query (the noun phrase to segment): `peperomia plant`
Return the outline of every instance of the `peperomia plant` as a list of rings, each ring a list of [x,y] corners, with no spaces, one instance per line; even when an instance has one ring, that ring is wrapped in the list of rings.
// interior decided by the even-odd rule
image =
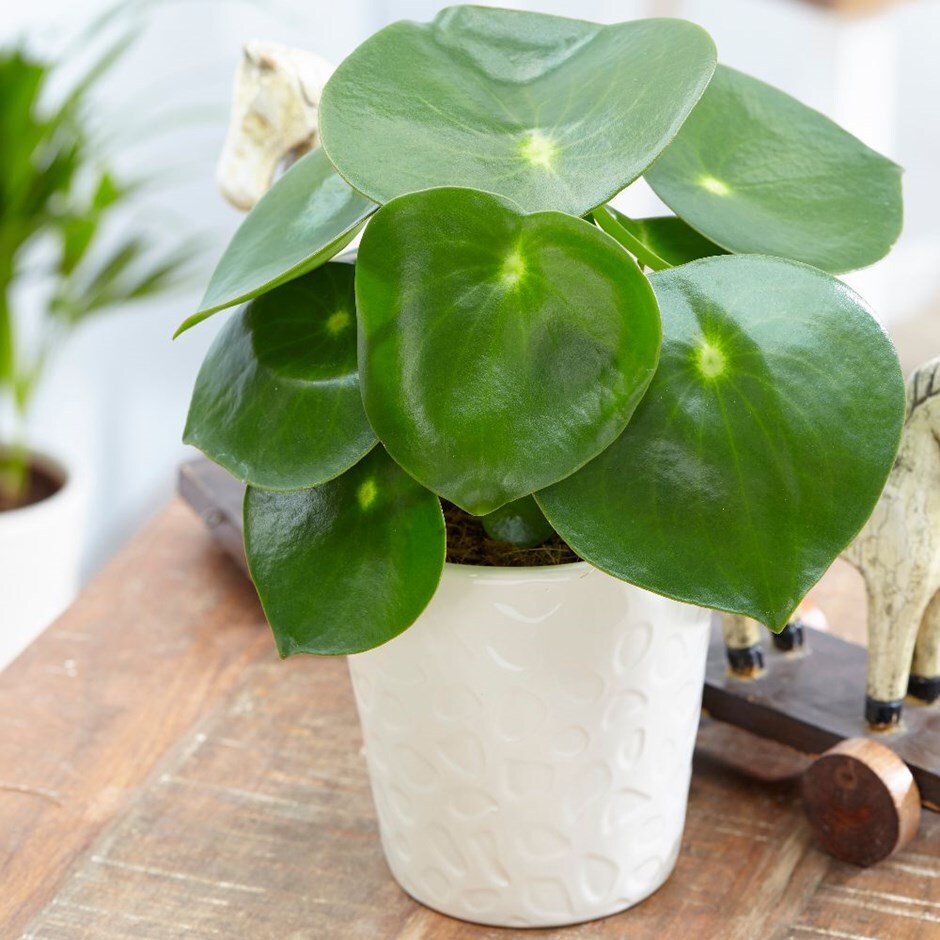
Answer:
[[[181,330],[223,308],[244,303],[220,334],[197,380],[185,437],[249,485],[245,505],[246,548],[252,573],[282,654],[356,652],[387,641],[412,623],[435,592],[447,552],[440,497],[485,520],[489,532],[527,545],[556,532],[585,560],[618,578],[693,604],[746,614],[777,628],[867,520],[895,457],[905,408],[902,378],[892,345],[861,299],[833,275],[872,263],[888,252],[901,224],[900,169],[821,115],[749,76],[718,65],[709,35],[691,23],[663,18],[608,26],[500,9],[455,6],[427,25],[399,21],[371,37],[341,64],[323,91],[320,113],[321,146],[288,170],[242,224],[220,262],[202,304]],[[642,175],[676,216],[633,220],[607,206],[608,201]],[[365,226],[354,264],[329,261]]]

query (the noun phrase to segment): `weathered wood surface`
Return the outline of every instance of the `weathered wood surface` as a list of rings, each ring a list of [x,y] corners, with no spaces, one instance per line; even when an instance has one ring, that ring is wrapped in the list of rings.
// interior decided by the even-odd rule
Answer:
[[[676,872],[664,889],[627,914],[563,931],[509,932],[461,924],[425,910],[400,893],[384,866],[374,821],[351,692],[343,659],[277,660],[260,612],[242,573],[224,556],[196,515],[177,503],[161,515],[86,591],[72,609],[0,677],[0,937],[39,940],[331,940],[345,938],[428,940],[498,940],[507,937],[744,940],[825,937],[930,939],[940,936],[940,818],[927,813],[921,834],[899,855],[865,872],[833,860],[814,847],[800,807],[797,777],[807,758],[718,723],[706,723],[700,733],[684,847]]]

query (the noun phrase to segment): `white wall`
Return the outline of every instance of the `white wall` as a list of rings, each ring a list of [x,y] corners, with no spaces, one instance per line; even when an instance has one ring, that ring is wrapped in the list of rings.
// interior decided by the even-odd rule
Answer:
[[[889,322],[908,316],[940,297],[940,250],[935,222],[940,215],[940,191],[935,168],[940,165],[940,134],[934,104],[940,91],[940,60],[934,49],[940,34],[940,4],[913,1],[871,18],[845,19],[796,0],[519,0],[507,5],[606,21],[649,15],[680,15],[701,23],[714,35],[723,60],[778,85],[828,113],[906,166],[907,228],[897,255],[857,280]],[[134,174],[168,169],[178,180],[155,209],[175,214],[179,231],[208,230],[214,259],[240,218],[215,195],[214,163],[223,135],[230,83],[242,40],[259,36],[304,46],[337,61],[377,27],[398,18],[428,19],[444,4],[430,0],[347,0],[325,3],[306,0],[169,0],[154,4],[146,28],[131,57],[107,81],[100,106],[126,142],[121,163]],[[93,522],[89,537],[87,569],[95,568],[172,492],[176,464],[186,455],[178,441],[196,368],[222,316],[170,343],[173,328],[198,300],[198,286],[179,297],[110,316],[82,329],[55,366],[35,409],[35,436],[78,462],[95,480]],[[96,0],[33,0],[28,4],[7,4],[0,25],[0,43],[25,34],[40,48],[56,51],[103,4]],[[173,113],[189,118],[147,137]],[[628,198],[641,207],[655,204],[652,195],[641,192]]]

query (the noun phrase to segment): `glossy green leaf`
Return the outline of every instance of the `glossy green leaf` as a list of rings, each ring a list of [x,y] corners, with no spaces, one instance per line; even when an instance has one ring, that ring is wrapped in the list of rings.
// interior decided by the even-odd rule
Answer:
[[[870,265],[886,254],[901,232],[901,169],[819,113],[778,90],[739,72],[720,65],[705,94],[672,144],[647,173],[646,179],[664,202],[693,227],[724,248],[740,253],[762,253],[802,261],[832,272],[842,272]]]
[[[419,481],[471,513],[482,515],[564,477],[598,454],[620,434],[655,372],[660,342],[660,320],[651,286],[627,254],[595,226],[556,211],[526,215],[505,199],[471,190],[441,188],[401,197],[380,210],[370,223],[359,249],[356,284],[363,397],[372,426],[393,457]]]
[[[904,387],[894,348],[860,299],[841,282],[808,266],[765,257],[724,256],[695,262],[651,276],[663,316],[664,339],[660,368],[623,436],[599,457],[573,476],[535,496],[556,530],[585,559],[616,576],[662,594],[699,605],[745,614],[780,629],[800,600],[862,526],[876,503],[895,456],[905,411]]]
[[[363,222],[377,207],[351,188],[335,171],[323,151],[319,148],[299,159],[271,188],[242,222],[226,249],[213,274],[198,311],[182,323],[176,336],[222,309],[247,301],[311,270],[333,257],[351,241]]]
[[[728,253],[724,249],[707,239],[681,219],[674,216],[668,216],[633,219],[612,208],[610,210],[616,221],[665,263],[660,268],[685,264],[699,259]]]
[[[259,487],[284,490],[300,489],[331,479],[351,467],[377,442],[364,413],[358,382],[353,265],[330,263],[255,299],[236,312],[217,337],[206,358],[197,379],[184,438],[243,481]]]
[[[250,570],[282,657],[298,653],[341,654],[360,652],[388,641],[410,626],[429,602],[438,585],[445,558],[445,526],[439,500],[404,473],[380,447],[340,477],[311,489],[283,492],[248,488],[245,501],[245,547]]]
[[[494,512],[481,518],[485,532],[490,538],[500,541],[508,542],[523,548],[536,547],[552,537],[555,532],[532,496],[527,496],[505,505]]]
[[[555,209],[579,216],[605,202],[639,176],[671,140],[703,92],[715,68],[715,47],[706,33],[694,24],[674,19],[644,20],[608,26],[526,12],[459,5],[443,11],[430,25],[403,21],[385,28],[366,41],[341,64],[325,87],[320,106],[320,128],[323,144],[332,161],[353,186],[381,204],[409,192],[437,186],[471,187],[507,196],[528,211]]]

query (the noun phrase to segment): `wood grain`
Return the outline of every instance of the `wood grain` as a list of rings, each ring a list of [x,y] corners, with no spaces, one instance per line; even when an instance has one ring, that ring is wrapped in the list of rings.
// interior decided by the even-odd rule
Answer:
[[[219,553],[198,517],[175,504],[117,559],[61,620],[0,678],[0,765],[6,788],[0,791],[0,937],[36,940],[359,940],[502,940],[509,937],[734,940],[843,937],[932,939],[940,928],[940,818],[926,813],[921,833],[907,849],[873,869],[861,870],[833,860],[816,849],[801,810],[798,782],[802,756],[747,737],[735,728],[706,721],[700,735],[683,849],[676,872],[661,891],[633,910],[601,922],[558,931],[503,931],[462,924],[421,908],[398,889],[385,867],[376,830],[351,691],[343,659],[302,658],[279,663],[246,579]]]
[[[12,937],[39,905],[50,900],[75,859],[133,799],[156,763],[213,701],[240,679],[247,663],[269,644],[253,591],[230,561],[193,524],[193,516],[177,503],[136,539],[81,597],[68,614],[47,631],[0,675],[0,925]]]

